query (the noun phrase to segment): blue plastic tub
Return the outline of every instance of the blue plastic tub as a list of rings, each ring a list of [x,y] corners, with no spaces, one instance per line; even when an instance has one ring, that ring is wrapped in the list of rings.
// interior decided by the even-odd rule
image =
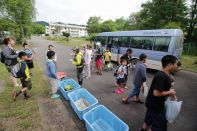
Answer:
[[[59,89],[61,93],[67,101],[68,99],[69,101],[68,93],[69,93],[75,90],[80,88],[81,87],[77,82],[72,79],[64,79],[58,82],[59,88]],[[65,86],[67,86],[68,85],[72,85],[73,87],[73,89],[68,91],[66,91],[64,90]]]
[[[110,111],[105,107],[103,105],[99,105],[88,112],[83,116],[84,120],[85,120],[86,126],[87,131],[128,131],[129,129],[128,125],[126,124]]]
[[[81,121],[82,119],[83,121],[83,115],[90,110],[96,106],[97,106],[98,102],[98,100],[90,93],[85,89],[84,88],[80,88],[80,89],[74,91],[68,94],[69,100],[70,98],[70,103],[73,109]],[[76,104],[74,103],[80,99],[83,99],[87,101],[87,102],[91,105],[81,110],[82,109],[78,108]]]

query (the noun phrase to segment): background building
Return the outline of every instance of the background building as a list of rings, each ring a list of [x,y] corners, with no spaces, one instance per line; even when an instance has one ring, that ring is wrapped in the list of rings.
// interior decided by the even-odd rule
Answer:
[[[84,25],[68,24],[66,24],[59,22],[55,23],[47,23],[49,24],[45,26],[45,34],[47,34],[51,36],[54,35],[59,36],[63,35],[63,31],[64,32],[70,33],[70,36],[73,37],[82,37],[87,36],[86,26]]]

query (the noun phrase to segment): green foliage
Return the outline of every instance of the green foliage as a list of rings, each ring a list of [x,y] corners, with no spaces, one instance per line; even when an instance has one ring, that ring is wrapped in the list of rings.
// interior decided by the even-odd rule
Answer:
[[[96,36],[96,33],[89,35],[86,39],[86,40],[91,41],[91,42],[95,40]]]
[[[164,27],[167,24],[165,23],[173,22],[180,23],[180,25],[182,28],[186,27],[185,23],[187,14],[187,11],[186,0],[174,0],[176,1],[168,0],[151,0],[153,1],[149,1],[144,4],[142,4],[142,9],[140,15],[141,20],[142,24],[145,29],[155,29]]]
[[[106,20],[108,21],[104,21],[101,25],[100,30],[101,28],[101,32],[110,32],[118,30],[116,29],[116,25],[114,21],[110,20]]]
[[[33,34],[44,34],[45,32],[45,27],[44,26],[40,24],[34,23],[33,28]]]
[[[122,18],[119,18],[115,20],[116,28],[116,29],[121,31],[124,30],[125,30],[125,25],[127,22],[126,18],[125,20],[124,17],[120,17]]]
[[[92,16],[94,17],[90,17],[87,23],[87,30],[89,34],[97,33],[101,31],[100,30],[101,18],[96,16]]]
[[[3,28],[8,27],[9,31],[11,31],[14,36],[21,42],[26,38],[27,38],[31,35],[33,31],[32,29],[33,25],[32,23],[35,17],[35,4],[34,0],[26,0],[25,2],[22,0],[3,0],[2,2],[1,0],[1,4],[0,9],[1,7],[0,14],[1,17],[0,18],[2,22],[3,20],[3,24],[0,25],[0,28]]]
[[[68,42],[70,35],[70,33],[64,32],[63,31],[63,36],[65,36],[67,41]]]
[[[181,24],[179,23],[174,22],[170,22],[166,24],[163,28],[168,29],[181,29]]]

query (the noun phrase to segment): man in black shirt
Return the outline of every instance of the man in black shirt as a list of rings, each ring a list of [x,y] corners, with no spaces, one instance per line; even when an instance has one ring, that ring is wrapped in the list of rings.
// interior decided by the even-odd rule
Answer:
[[[130,49],[127,49],[126,53],[122,56],[120,57],[120,61],[124,60],[123,59],[127,61],[127,72],[124,77],[124,78],[125,86],[124,84],[125,88],[127,88],[126,83],[127,85],[128,74],[129,66],[131,62],[132,54],[133,50],[132,52],[132,49],[128,48]],[[119,63],[120,63],[120,62],[119,61]]]
[[[153,79],[146,101],[146,104],[147,110],[145,118],[143,127],[141,130],[141,131],[145,131],[148,129],[146,128],[151,128],[152,131],[167,131],[167,122],[165,114],[165,101],[168,96],[169,96],[174,99],[176,98],[176,93],[174,89],[170,89],[171,87],[171,79],[170,74],[174,72],[177,68],[177,58],[174,56],[170,55],[166,55],[161,59],[163,69],[157,73]]]

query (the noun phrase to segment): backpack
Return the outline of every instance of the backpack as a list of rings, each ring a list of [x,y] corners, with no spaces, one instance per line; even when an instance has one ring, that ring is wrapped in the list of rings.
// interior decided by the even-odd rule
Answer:
[[[22,77],[21,72],[21,63],[20,62],[18,63],[11,68],[11,73],[13,77],[17,78],[21,78]]]
[[[0,60],[1,58],[1,63],[5,63],[5,54],[4,56],[3,51],[1,51],[1,56]]]
[[[114,76],[115,77],[119,76],[118,75],[118,71],[121,65],[119,66],[115,69]]]

